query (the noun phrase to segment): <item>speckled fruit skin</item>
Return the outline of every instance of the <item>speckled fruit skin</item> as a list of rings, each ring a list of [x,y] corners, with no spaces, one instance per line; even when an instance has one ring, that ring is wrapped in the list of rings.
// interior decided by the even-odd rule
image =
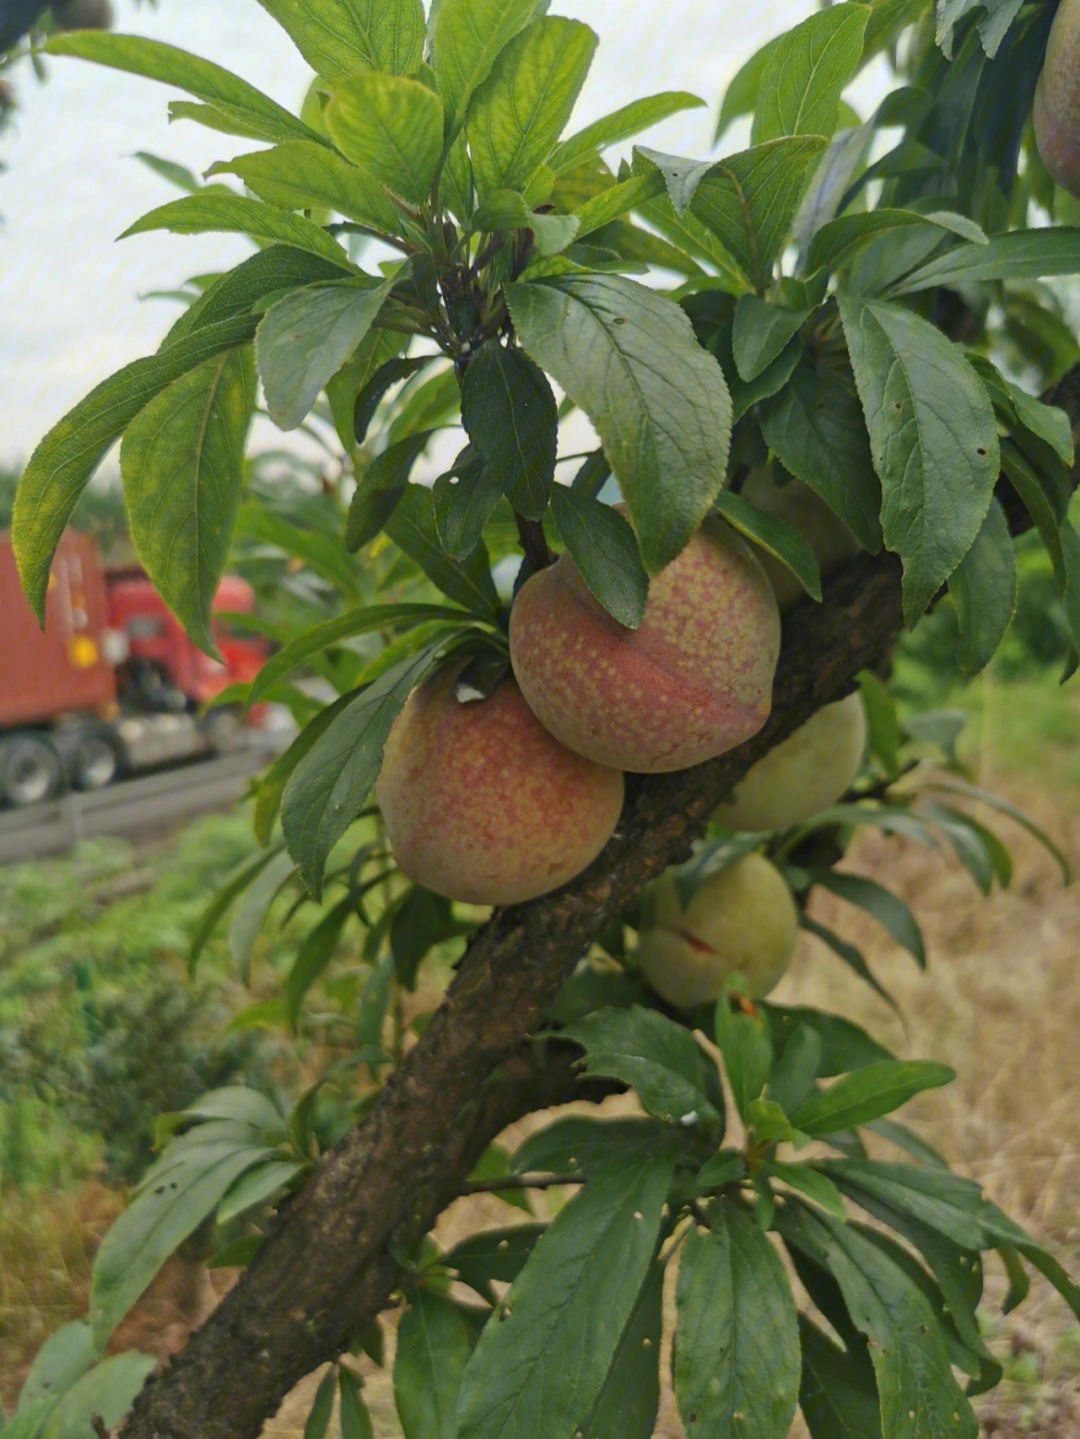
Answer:
[[[798,913],[789,888],[774,865],[758,853],[750,853],[702,884],[685,910],[681,909],[670,871],[645,889],[642,893],[638,961],[645,979],[664,1000],[678,1008],[689,1008],[718,999],[728,978],[737,972],[746,980],[750,997],[761,998],[774,989],[790,963],[798,933]]]
[[[640,773],[674,772],[716,756],[756,734],[768,717],[780,638],[779,615],[773,593],[761,565],[746,543],[719,519],[710,518],[672,563],[652,579],[643,624],[635,631],[616,622],[593,597],[568,553],[527,581],[510,612],[510,645],[513,667],[524,696],[543,724],[567,746],[599,763]]]
[[[396,862],[409,879],[451,899],[478,904],[510,904],[526,901],[559,887],[584,869],[603,848],[618,821],[624,794],[623,774],[591,762],[559,745],[534,716],[511,677],[504,679],[487,699],[461,704],[454,695],[459,666],[439,673],[415,689],[389,733],[376,792]]]
[[[842,797],[857,774],[866,744],[866,719],[860,693],[856,692],[845,699],[822,707],[802,726],[752,767],[728,800],[722,802],[713,813],[712,820],[728,829],[756,832],[783,828],[803,823]]]
[[[1033,124],[1038,151],[1051,177],[1073,196],[1080,197],[1080,0],[1062,0],[1051,27],[1043,68],[1036,89],[1033,107]]]
[[[741,490],[742,496],[767,514],[794,526],[802,532],[815,556],[823,578],[860,553],[862,547],[849,528],[809,486],[795,478],[779,486],[773,481],[771,465],[751,470]],[[808,596],[789,568],[762,552],[762,564],[773,586],[781,613],[787,612]]]

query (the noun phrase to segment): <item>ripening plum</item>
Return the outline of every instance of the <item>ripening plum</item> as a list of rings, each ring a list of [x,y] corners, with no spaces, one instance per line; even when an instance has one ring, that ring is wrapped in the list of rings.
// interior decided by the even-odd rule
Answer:
[[[1037,147],[1044,164],[1055,182],[1075,197],[1080,197],[1080,0],[1061,0],[1050,31],[1043,66],[1036,89],[1033,108],[1033,123]]]
[[[674,561],[652,578],[643,624],[633,631],[612,618],[593,596],[568,552],[526,581],[513,606],[510,623],[510,656],[523,695],[544,726],[569,748],[603,765],[643,773],[674,771],[702,762],[742,743],[759,730],[768,717],[780,638],[779,612],[765,572],[749,545],[718,517],[709,517]]]
[[[623,804],[623,773],[597,764],[565,748],[545,730],[525,702],[512,676],[504,678],[487,698],[461,703],[454,694],[461,666],[444,670],[416,687],[391,729],[376,790],[395,860],[408,878],[450,899],[479,904],[520,903],[559,887],[584,869],[602,849],[614,829]]]

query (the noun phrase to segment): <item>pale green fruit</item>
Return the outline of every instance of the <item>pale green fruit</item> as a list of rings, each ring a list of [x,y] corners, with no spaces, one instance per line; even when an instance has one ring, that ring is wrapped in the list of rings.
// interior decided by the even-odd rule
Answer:
[[[752,767],[730,797],[718,806],[712,817],[715,822],[730,830],[757,832],[784,828],[807,821],[840,798],[850,786],[858,771],[866,744],[866,721],[861,696],[857,691],[845,699],[822,707],[801,727]]]
[[[751,998],[768,995],[786,971],[794,950],[798,928],[798,912],[790,890],[776,867],[758,853],[750,853],[702,884],[685,910],[681,908],[670,871],[645,889],[642,895],[638,961],[646,981],[664,1000],[681,1009],[717,1000],[730,976],[738,972],[746,980]]]
[[[795,478],[782,485],[775,483],[771,464],[751,470],[742,487],[741,495],[760,510],[795,527],[804,535],[816,559],[823,578],[860,553],[861,546],[849,528],[809,486]],[[771,556],[759,550],[759,557],[773,586],[779,608],[784,613],[807,596],[792,571]]]

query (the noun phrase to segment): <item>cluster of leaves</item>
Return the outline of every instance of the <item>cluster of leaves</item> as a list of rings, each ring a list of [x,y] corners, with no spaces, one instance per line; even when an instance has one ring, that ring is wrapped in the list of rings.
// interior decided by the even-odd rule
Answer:
[[[196,641],[211,649],[210,602],[232,546],[290,586],[270,625],[281,647],[240,700],[287,702],[304,728],[255,789],[259,853],[238,869],[207,911],[191,959],[231,908],[229,943],[241,976],[275,898],[326,908],[297,951],[280,997],[252,1007],[247,1023],[298,1026],[317,982],[341,1021],[345,1054],[289,1114],[242,1086],[215,1090],[162,1126],[169,1141],[102,1249],[94,1273],[90,1326],[96,1353],[176,1244],[215,1217],[219,1263],[245,1263],[261,1245],[267,1214],[364,1109],[405,1048],[401,1000],[425,960],[478,918],[402,878],[369,798],[389,729],[415,683],[448,659],[467,661],[478,689],[505,666],[509,592],[561,543],[617,621],[640,625],[650,582],[714,508],[821,598],[821,574],[807,538],[739,493],[750,468],[767,464],[809,486],[868,550],[900,555],[909,623],[948,585],[959,617],[961,667],[977,673],[999,646],[1014,609],[1016,568],[1005,508],[1023,507],[1048,550],[1075,649],[1077,536],[1066,515],[1072,443],[1067,417],[1015,384],[1001,353],[1001,330],[1051,372],[1031,282],[1078,270],[1077,231],[1029,223],[1046,198],[1029,133],[1030,100],[1053,5],[943,1],[902,0],[828,6],[756,55],[727,91],[719,125],[752,113],[751,147],[718,160],[689,161],[640,147],[615,172],[601,153],[696,100],[654,95],[561,139],[593,54],[593,32],[528,0],[442,0],[426,20],[417,0],[368,5],[262,0],[318,73],[301,119],[213,63],[133,36],[58,36],[47,47],[181,86],[170,114],[269,145],[212,167],[246,192],[172,173],[188,192],[130,228],[246,233],[261,248],[229,274],[199,278],[159,351],[104,382],[43,440],[22,479],[13,522],[24,586],[40,608],[54,546],[99,461],[117,439],[132,535],[148,572]],[[547,1022],[548,1044],[581,1046],[588,1072],[634,1088],[648,1118],[621,1124],[565,1120],[509,1155],[490,1150],[473,1187],[578,1189],[554,1220],[400,1258],[403,1281],[395,1392],[407,1439],[651,1435],[657,1392],[663,1267],[680,1264],[673,1380],[688,1434],[723,1435],[749,1414],[761,1439],[782,1439],[799,1402],[814,1436],[975,1432],[954,1366],[977,1392],[997,1379],[975,1323],[983,1250],[999,1250],[1020,1298],[1024,1256],[1080,1304],[1055,1262],[889,1114],[951,1071],[898,1060],[842,1019],[750,1002],[736,985],[712,1014],[669,1016],[636,977],[622,924],[567,984]],[[916,920],[894,895],[833,868],[859,824],[953,847],[985,893],[1012,873],[1002,842],[958,801],[986,800],[954,766],[949,717],[908,722],[908,738],[946,747],[938,789],[905,776],[899,726],[878,681],[865,676],[874,766],[850,800],[790,834],[711,837],[678,877],[683,892],[751,847],[773,855],[802,903],[815,884],[869,910],[923,963]],[[341,445],[354,493],[310,494],[289,508],[242,461],[259,380],[274,421]],[[343,1432],[368,1432],[355,1372],[343,1363],[321,1385],[308,1429],[324,1433],[338,1394]],[[860,67],[887,49],[903,81],[864,124],[841,99]],[[601,444],[558,484],[559,422],[576,406],[591,420]],[[431,486],[412,482],[414,469],[436,432],[461,425],[460,453]],[[320,1130],[314,1115],[330,1079],[365,1071],[374,1083]],[[916,1161],[888,1165],[868,1157],[858,1130],[872,1126]],[[816,1311],[799,1316],[770,1231],[785,1245]],[[720,1073],[693,1031],[713,1032],[737,1114],[726,1114]],[[877,985],[858,950],[805,920],[844,960]],[[365,930],[358,966],[331,968],[356,922]],[[604,502],[617,488],[630,519]],[[880,133],[902,138],[878,158]]]

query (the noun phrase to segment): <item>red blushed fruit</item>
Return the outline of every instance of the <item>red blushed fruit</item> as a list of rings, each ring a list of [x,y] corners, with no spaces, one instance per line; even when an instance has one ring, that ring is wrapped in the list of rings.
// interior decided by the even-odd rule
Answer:
[[[1052,178],[1074,196],[1080,196],[1080,0],[1063,0],[1055,15],[1048,40],[1043,69],[1036,90],[1033,109],[1034,133],[1041,158]]]
[[[477,904],[517,904],[556,889],[582,871],[604,847],[618,820],[625,792],[622,772],[600,766],[565,748],[537,720],[511,677],[504,679],[487,699],[460,703],[453,688],[461,667],[439,673],[415,689],[390,732],[376,791],[396,862],[409,879],[449,898]]]
[[[770,712],[773,677],[779,653],[780,623],[776,600],[765,572],[748,545],[719,518],[710,518],[677,558],[652,579],[643,624],[635,631],[616,622],[593,597],[568,553],[527,581],[516,599],[510,619],[510,648],[514,672],[524,696],[545,727],[571,749],[602,764],[633,772],[656,773],[687,768],[736,746],[760,730]]]

